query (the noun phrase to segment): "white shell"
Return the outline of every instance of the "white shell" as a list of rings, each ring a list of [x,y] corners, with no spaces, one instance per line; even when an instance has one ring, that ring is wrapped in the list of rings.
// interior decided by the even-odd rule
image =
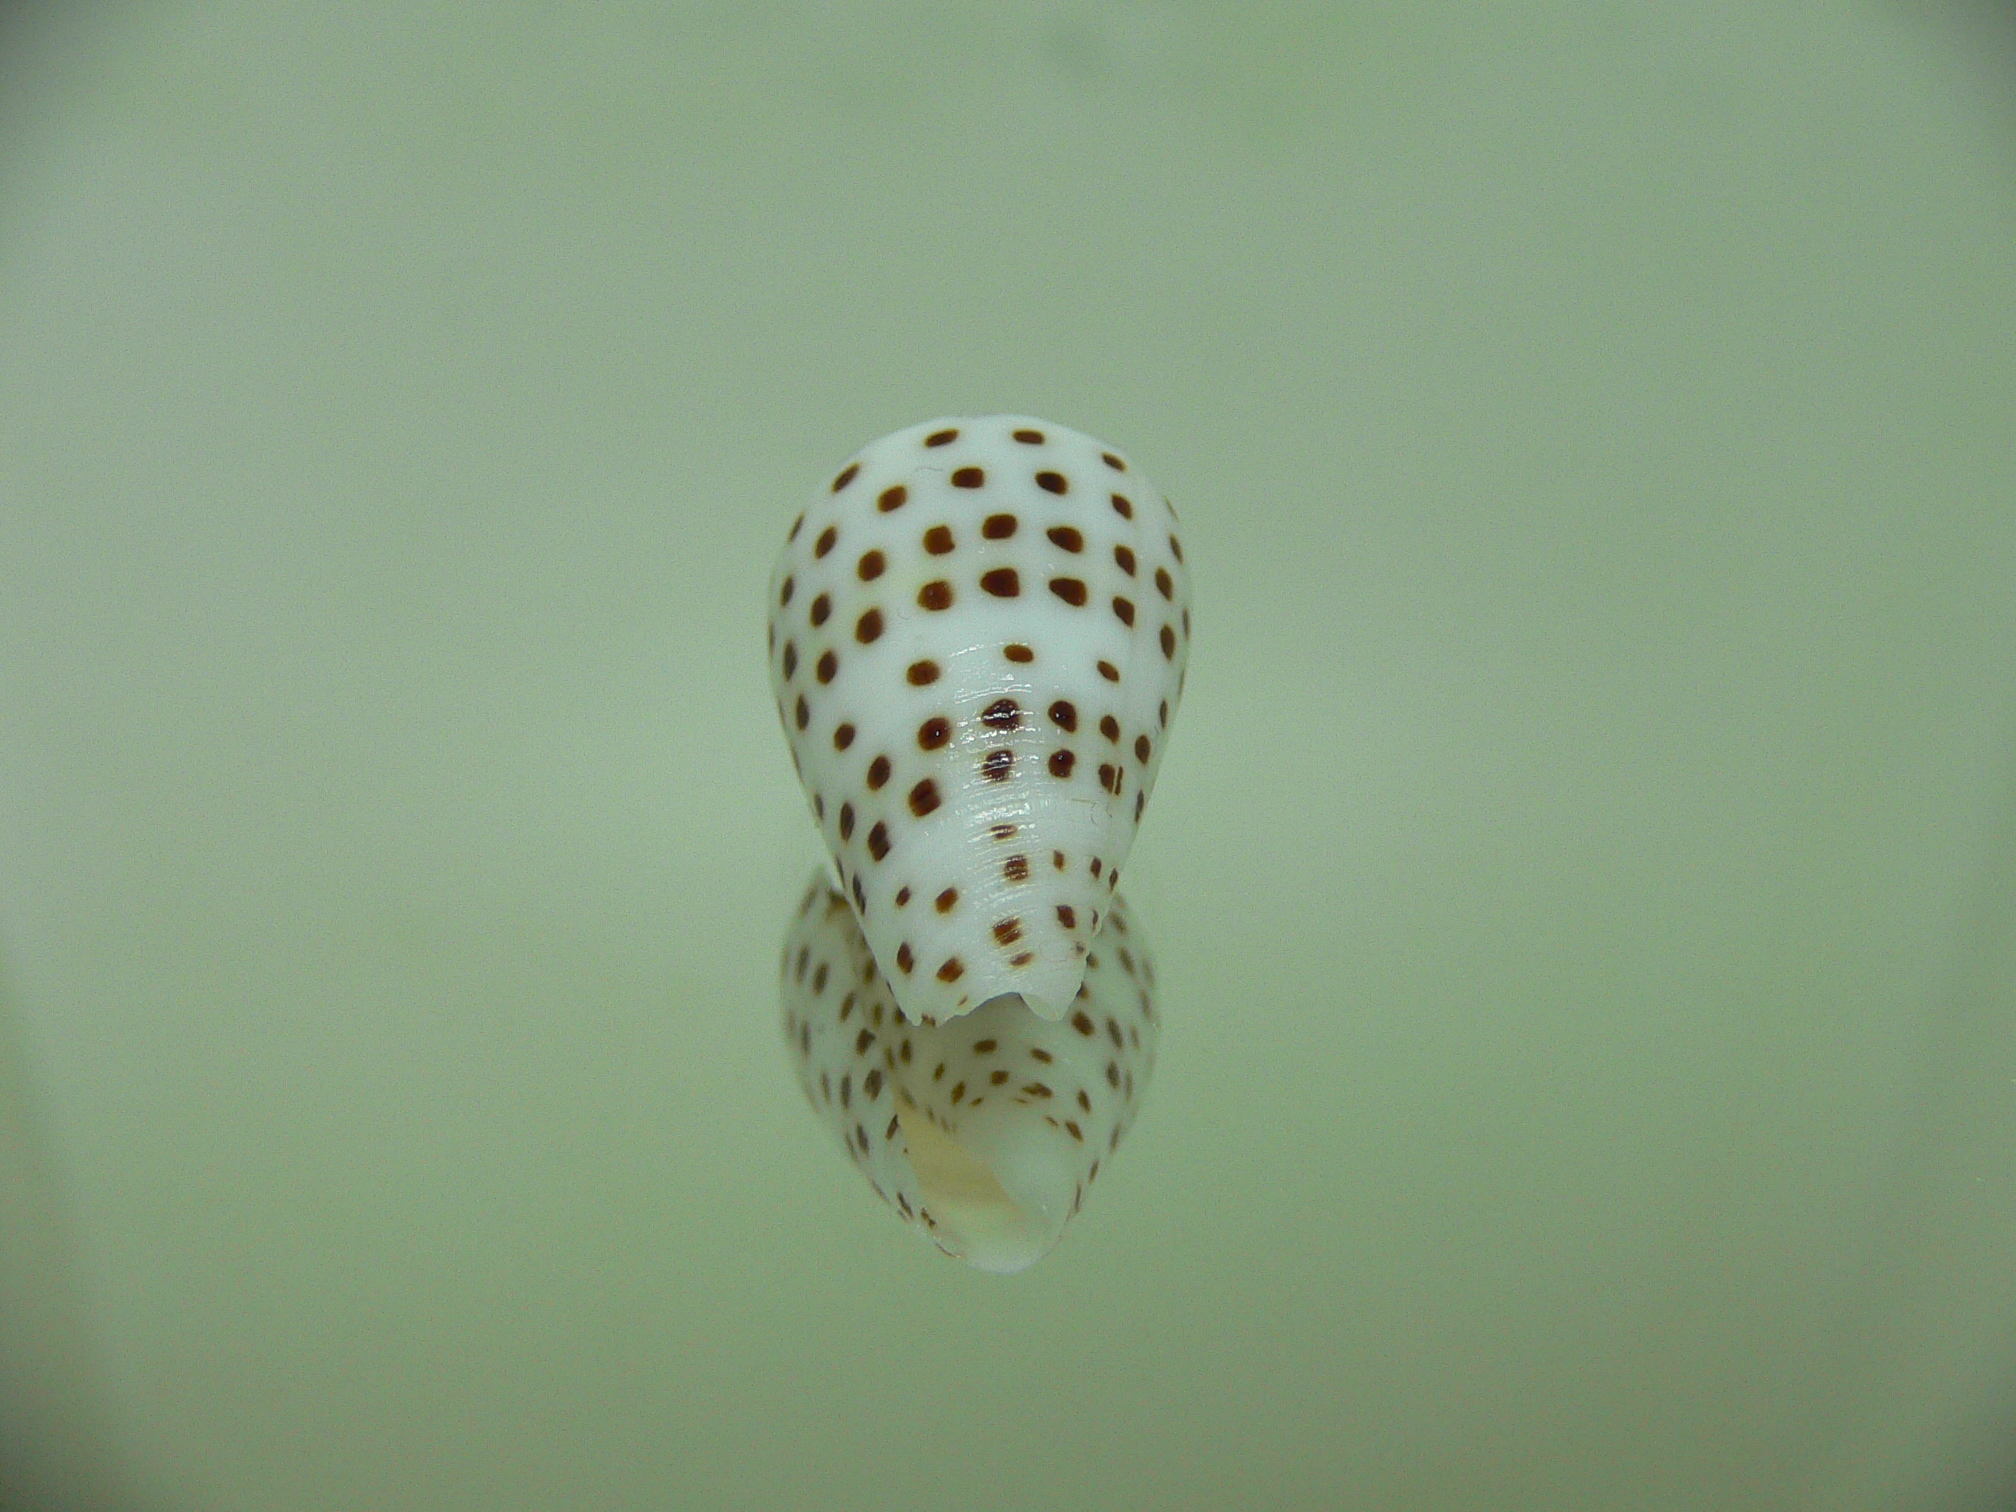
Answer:
[[[870,444],[833,475],[793,527],[771,578],[770,668],[785,735],[846,893],[906,1020],[925,1025],[956,1018],[1008,993],[1052,1021],[1071,1006],[1155,779],[1183,683],[1189,640],[1189,589],[1172,508],[1150,481],[1115,448],[1056,424],[1017,415],[927,421]]]
[[[935,1028],[904,1023],[845,899],[819,873],[803,896],[786,938],[782,963],[782,1028],[802,1086],[814,1109],[880,1196],[942,1250],[983,1270],[1004,1273],[1027,1269],[1052,1248],[1133,1120],[1154,1065],[1158,1020],[1153,1006],[1154,972],[1138,928],[1129,928],[1124,902],[1116,895],[1069,1012],[1058,1021],[1040,1019],[1009,996]]]

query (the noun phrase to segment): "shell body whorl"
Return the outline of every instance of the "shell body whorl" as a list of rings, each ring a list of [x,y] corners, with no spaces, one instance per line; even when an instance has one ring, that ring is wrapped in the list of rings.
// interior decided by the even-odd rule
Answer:
[[[769,588],[769,665],[784,733],[850,907],[904,1019],[919,1025],[943,1023],[1012,993],[1043,1019],[1060,1020],[1077,998],[1087,955],[1111,911],[1118,876],[1149,798],[1182,689],[1189,644],[1189,588],[1175,516],[1166,499],[1119,450],[1047,421],[1002,415],[933,420],[868,445],[820,486],[780,553]]]

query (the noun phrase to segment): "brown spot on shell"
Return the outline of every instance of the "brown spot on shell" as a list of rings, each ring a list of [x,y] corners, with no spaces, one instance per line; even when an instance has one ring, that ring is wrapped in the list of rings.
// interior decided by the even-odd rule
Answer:
[[[972,490],[982,487],[985,481],[984,470],[976,466],[968,466],[955,470],[951,475],[950,481],[955,488]]]
[[[1082,580],[1069,577],[1057,577],[1049,580],[1048,587],[1055,596],[1074,607],[1081,607],[1087,602],[1088,594],[1086,586]]]
[[[860,467],[858,462],[848,464],[833,480],[830,486],[830,491],[836,494],[846,488],[859,473]]]
[[[903,506],[908,498],[907,489],[904,485],[898,484],[885,489],[878,498],[877,507],[880,512],[889,513]]]
[[[1014,567],[1003,567],[989,570],[980,577],[980,584],[984,591],[995,597],[1010,598],[1019,596],[1019,575]]]

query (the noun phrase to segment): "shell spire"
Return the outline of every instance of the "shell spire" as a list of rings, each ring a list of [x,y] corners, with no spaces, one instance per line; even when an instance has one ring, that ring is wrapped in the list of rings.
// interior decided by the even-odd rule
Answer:
[[[1044,1020],[1060,1021],[1073,1006],[1155,779],[1183,685],[1189,642],[1189,587],[1174,512],[1163,495],[1119,450],[1060,425],[1001,415],[927,421],[871,443],[831,476],[792,527],[770,580],[769,666],[785,735],[844,893],[904,1019],[917,1026],[941,1023],[1013,994]]]

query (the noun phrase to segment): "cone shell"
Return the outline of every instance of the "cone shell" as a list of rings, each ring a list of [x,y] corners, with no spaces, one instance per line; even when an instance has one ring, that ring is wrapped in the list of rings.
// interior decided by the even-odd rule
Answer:
[[[821,873],[807,888],[788,932],[782,958],[782,1025],[787,1047],[812,1107],[885,1203],[947,1254],[992,1272],[1022,1271],[1053,1247],[1133,1121],[1153,1068],[1157,1033],[1152,964],[1117,895],[1067,1014],[1055,1022],[1038,1018],[1009,996],[935,1028],[908,1024],[898,1016],[889,984],[876,967],[851,908]]]
[[[1163,494],[1118,449],[1063,427],[1020,415],[927,421],[873,443],[832,473],[793,526],[770,581],[769,662],[783,730],[848,901],[905,1020],[922,1026],[952,1020],[1009,993],[1052,1022],[1070,1011],[1155,780],[1182,688],[1189,643],[1189,587],[1175,515]]]

